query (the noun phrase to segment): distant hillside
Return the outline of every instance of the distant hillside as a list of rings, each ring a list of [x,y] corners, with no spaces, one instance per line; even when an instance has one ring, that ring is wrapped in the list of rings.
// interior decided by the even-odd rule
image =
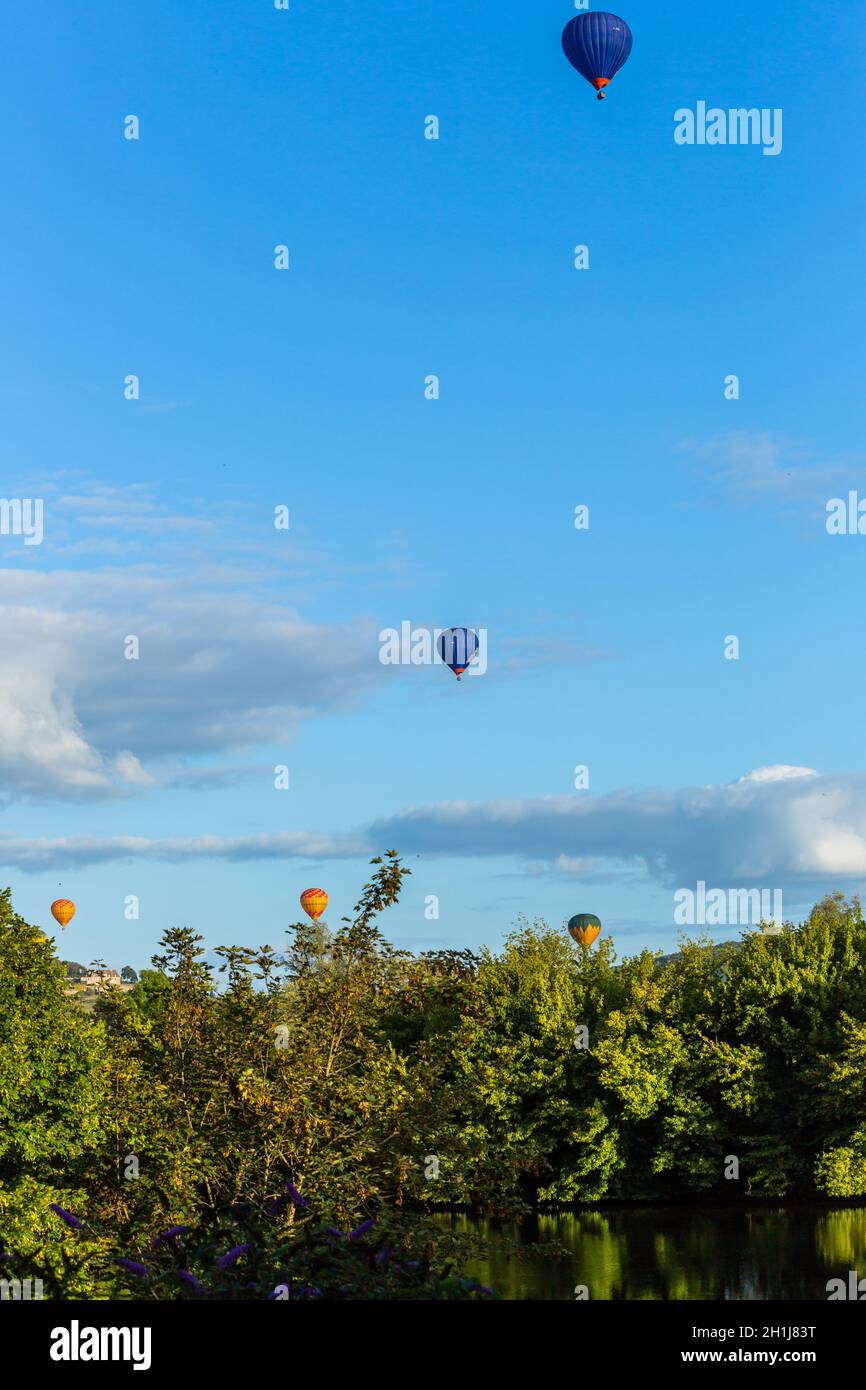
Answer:
[[[742,940],[714,943],[712,949],[715,955],[727,949],[732,949],[739,952],[743,946]],[[657,964],[661,966],[667,965],[679,959],[683,953],[677,952],[671,954],[657,957]],[[778,930],[774,931],[767,931],[761,933],[766,936],[773,936],[778,935]]]

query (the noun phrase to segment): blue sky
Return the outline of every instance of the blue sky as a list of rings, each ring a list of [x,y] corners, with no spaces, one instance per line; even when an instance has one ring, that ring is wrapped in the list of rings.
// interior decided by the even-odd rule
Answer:
[[[282,13],[265,0],[112,5],[96,0],[85,12],[32,6],[3,21],[4,218],[2,364],[3,496],[45,499],[44,543],[0,535],[5,672],[0,684],[0,869],[22,914],[44,924],[54,896],[79,904],[62,949],[78,958],[145,965],[165,925],[188,923],[216,943],[278,941],[304,887],[325,886],[333,923],[355,902],[371,851],[397,847],[414,869],[403,902],[382,925],[403,946],[497,944],[521,913],[558,923],[577,910],[597,911],[622,952],[673,944],[673,890],[696,882],[783,888],[792,914],[829,888],[856,889],[866,874],[866,768],[861,733],[864,538],[826,535],[825,501],[865,487],[862,231],[866,209],[861,123],[866,20],[852,3],[622,4],[635,46],[603,105],[563,58],[559,37],[573,4],[370,3],[332,7],[296,0]],[[489,673],[457,684],[443,667],[383,668],[377,634],[401,624],[487,628]],[[783,109],[784,150],[677,146],[673,112],[697,104]],[[123,661],[123,638],[140,635],[140,661]],[[574,765],[589,765],[590,791],[574,791]],[[740,661],[723,660],[725,635],[741,638]],[[141,400],[123,399],[127,373],[141,377]],[[290,246],[291,270],[273,269],[276,244]],[[273,789],[275,764],[289,765],[290,790]],[[577,243],[590,246],[590,270],[572,268]],[[277,504],[291,508],[289,532],[272,527]],[[140,896],[140,920],[123,919],[126,895]],[[140,117],[140,140],[122,138],[126,115]],[[573,528],[576,505],[590,506],[590,530]],[[724,399],[727,374],[741,377],[740,400]],[[440,140],[423,138],[427,115],[440,117]],[[427,374],[440,376],[441,398],[425,400]],[[426,895],[439,896],[439,920],[424,917]]]

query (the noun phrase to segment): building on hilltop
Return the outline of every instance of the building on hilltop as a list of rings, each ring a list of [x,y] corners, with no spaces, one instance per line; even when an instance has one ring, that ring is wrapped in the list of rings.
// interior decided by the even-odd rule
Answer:
[[[112,987],[121,987],[121,978],[117,971],[109,968],[98,968],[90,971],[81,982],[84,986],[98,991]]]

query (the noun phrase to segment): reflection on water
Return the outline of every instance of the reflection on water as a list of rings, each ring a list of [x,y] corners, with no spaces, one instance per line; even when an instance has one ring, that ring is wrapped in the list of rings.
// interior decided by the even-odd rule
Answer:
[[[503,1225],[462,1215],[441,1216],[441,1221],[456,1231],[482,1236],[490,1243],[487,1255],[472,1261],[468,1272],[509,1299],[574,1300],[576,1285],[587,1285],[590,1300],[702,1300],[827,1299],[827,1281],[856,1270],[866,1278],[866,1207],[823,1208],[805,1207],[612,1209],[538,1215],[519,1224]],[[565,1248],[561,1255],[532,1248],[541,1243]]]

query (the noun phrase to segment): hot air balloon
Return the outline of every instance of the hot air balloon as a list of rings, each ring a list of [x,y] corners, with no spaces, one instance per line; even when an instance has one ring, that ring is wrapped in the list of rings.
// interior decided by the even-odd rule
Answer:
[[[600,934],[602,924],[596,915],[583,913],[573,916],[568,923],[568,930],[573,939],[586,950],[590,948]]]
[[[320,888],[309,888],[300,894],[300,902],[303,909],[315,923],[328,905],[328,894]]]
[[[479,647],[478,637],[473,630],[465,628],[451,628],[441,633],[438,639],[438,650],[443,661],[459,680],[466,669],[475,658]]]
[[[633,37],[628,24],[617,16],[606,12],[594,11],[581,14],[570,20],[562,32],[562,47],[567,59],[578,72],[596,88],[599,100],[605,99],[604,89],[627,60],[632,49]]]
[[[76,909],[73,901],[65,899],[58,899],[53,902],[50,909],[52,914],[61,927],[61,930],[65,928],[75,913]]]

